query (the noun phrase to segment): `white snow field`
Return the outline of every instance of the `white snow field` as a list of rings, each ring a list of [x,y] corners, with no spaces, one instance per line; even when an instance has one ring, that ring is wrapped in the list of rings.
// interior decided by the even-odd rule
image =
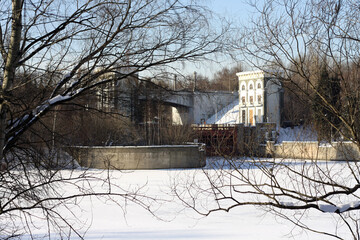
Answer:
[[[112,201],[102,201],[96,198],[84,198],[77,202],[80,209],[74,208],[75,216],[69,216],[70,220],[74,220],[74,227],[79,229],[85,239],[169,239],[173,240],[188,239],[225,239],[229,240],[264,239],[270,240],[274,239],[334,239],[330,237],[313,233],[305,233],[287,221],[252,206],[237,207],[227,212],[216,212],[206,217],[202,217],[192,210],[185,207],[170,191],[173,184],[182,183],[188,179],[196,179],[196,181],[205,181],[205,176],[202,169],[177,169],[173,170],[147,170],[125,171],[110,171],[110,179],[129,189],[144,186],[143,191],[149,196],[164,200],[159,202],[153,206],[155,216],[141,207],[131,202],[125,202],[120,198],[118,203],[122,208]],[[342,231],[342,227],[335,224],[336,215],[332,213],[322,213],[318,211],[312,210],[300,217],[308,224],[321,230],[329,232]],[[31,229],[37,238],[47,235],[47,229],[42,227],[39,221],[39,227]],[[343,168],[345,163],[331,163],[333,168]],[[55,234],[48,238],[43,239],[61,239]],[[70,174],[71,170],[62,170],[62,175]],[[29,235],[25,235],[20,239],[32,239]],[[64,192],[70,192],[75,190],[67,187]],[[109,172],[105,171],[101,173],[105,178]],[[100,170],[89,170],[95,173],[100,173]],[[74,218],[79,218],[83,223],[77,222]],[[79,239],[79,237],[72,235],[71,239]],[[80,173],[82,170],[74,170]],[[209,169],[208,171],[217,171]]]

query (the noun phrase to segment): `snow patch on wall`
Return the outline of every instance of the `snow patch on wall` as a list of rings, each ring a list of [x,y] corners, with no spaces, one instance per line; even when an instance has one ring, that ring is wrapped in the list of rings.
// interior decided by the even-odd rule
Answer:
[[[239,100],[238,98],[230,104],[228,105],[212,116],[205,122],[208,124],[239,124]]]
[[[300,126],[296,126],[292,128],[291,127],[285,128],[280,128],[279,133],[279,135],[277,141],[279,143],[286,141],[303,141],[301,142],[308,141],[317,141],[317,135],[315,131],[314,131],[309,127]]]

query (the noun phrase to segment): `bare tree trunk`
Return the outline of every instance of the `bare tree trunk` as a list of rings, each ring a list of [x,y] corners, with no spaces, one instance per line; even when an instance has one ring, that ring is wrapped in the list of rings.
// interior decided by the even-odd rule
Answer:
[[[0,150],[0,160],[4,159],[3,158],[3,150],[5,143],[5,134],[6,116],[6,105],[3,103],[1,103],[0,106]],[[3,99],[2,100],[3,102]]]
[[[21,15],[23,2],[22,0],[12,0],[12,14],[11,31],[11,35],[8,53],[4,56],[5,66],[2,87],[1,86],[0,107],[0,159],[3,159],[3,150],[5,145],[6,125],[8,108],[7,104],[8,92],[10,88],[14,81],[15,75],[15,71],[18,66],[19,54],[19,50],[21,39],[22,21],[21,23],[22,13]],[[1,52],[4,53],[6,52],[3,45],[1,47]]]

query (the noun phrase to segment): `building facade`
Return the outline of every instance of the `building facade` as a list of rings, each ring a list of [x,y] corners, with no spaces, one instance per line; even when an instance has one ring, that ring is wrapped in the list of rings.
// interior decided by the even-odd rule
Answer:
[[[281,124],[283,103],[283,90],[280,81],[270,74],[263,71],[251,71],[245,72],[236,73],[239,81],[239,122],[247,126],[254,126],[258,123],[262,123],[267,122],[276,124],[279,128]]]

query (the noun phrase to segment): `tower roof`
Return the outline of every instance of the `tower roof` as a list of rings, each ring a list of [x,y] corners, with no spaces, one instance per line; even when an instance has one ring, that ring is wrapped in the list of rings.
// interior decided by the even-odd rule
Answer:
[[[238,75],[239,80],[250,80],[252,79],[273,77],[279,74],[279,71],[269,70],[257,70],[253,71],[249,71],[236,73],[237,77]]]

